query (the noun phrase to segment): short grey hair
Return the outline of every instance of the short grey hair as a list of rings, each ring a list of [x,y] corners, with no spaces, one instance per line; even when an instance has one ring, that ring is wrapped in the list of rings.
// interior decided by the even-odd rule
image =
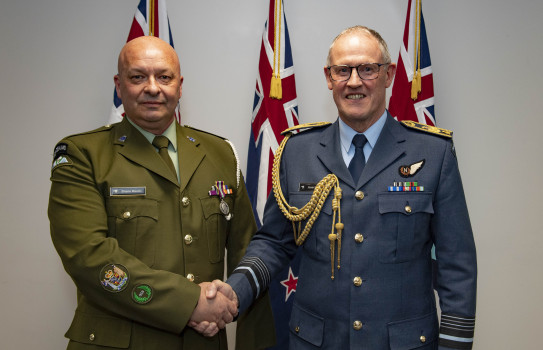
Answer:
[[[358,33],[364,34],[374,38],[378,41],[380,48],[383,60],[385,64],[391,63],[390,53],[389,53],[387,44],[382,37],[378,32],[370,28],[360,25],[356,25],[343,30],[340,34],[336,36],[329,48],[328,54],[326,62],[326,66],[329,67],[331,63],[331,52],[337,40],[345,34]]]

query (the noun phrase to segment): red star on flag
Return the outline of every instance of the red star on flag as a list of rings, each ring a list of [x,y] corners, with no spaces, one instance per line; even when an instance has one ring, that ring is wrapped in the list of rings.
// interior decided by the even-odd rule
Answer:
[[[296,292],[298,277],[294,276],[293,272],[291,267],[289,267],[289,272],[288,277],[286,280],[280,281],[281,285],[283,285],[286,289],[285,302],[287,301],[290,296],[293,292]]]

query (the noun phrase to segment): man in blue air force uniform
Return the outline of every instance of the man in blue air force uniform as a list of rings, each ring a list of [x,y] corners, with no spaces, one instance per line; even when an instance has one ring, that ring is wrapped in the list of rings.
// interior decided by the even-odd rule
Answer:
[[[396,121],[385,110],[385,90],[392,82],[396,67],[391,61],[385,43],[377,32],[358,26],[343,31],[334,41],[330,49],[325,75],[339,112],[339,119],[333,124],[314,126],[293,136],[275,154],[281,158],[274,185],[274,193],[267,202],[263,226],[253,238],[243,259],[227,282],[237,294],[241,312],[259,295],[265,291],[271,278],[284,266],[295,253],[297,239],[303,251],[295,300],[290,321],[290,350],[305,349],[472,349],[476,296],[476,255],[474,241],[450,131],[413,123],[405,125]],[[298,226],[296,214],[305,217],[319,210],[319,206],[296,212],[309,202],[315,188],[315,197],[325,199],[316,220],[310,218]],[[437,257],[437,281],[432,285],[431,249],[434,243]],[[342,189],[342,193],[331,190],[329,195],[323,196],[323,188],[315,185],[322,181]],[[442,312],[439,327],[433,287],[437,290]],[[215,281],[212,288],[227,290],[229,286]],[[308,221],[311,228],[308,235],[303,230]],[[323,179],[333,173],[335,178]]]

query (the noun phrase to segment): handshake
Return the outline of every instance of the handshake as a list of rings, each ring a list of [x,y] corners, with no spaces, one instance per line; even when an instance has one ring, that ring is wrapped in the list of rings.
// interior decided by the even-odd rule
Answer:
[[[224,328],[226,324],[232,322],[238,313],[238,300],[236,295],[231,286],[220,280],[215,280],[212,282],[204,282],[199,284],[201,289],[198,303],[191,316],[188,325],[205,336],[211,337],[218,333],[219,330]]]

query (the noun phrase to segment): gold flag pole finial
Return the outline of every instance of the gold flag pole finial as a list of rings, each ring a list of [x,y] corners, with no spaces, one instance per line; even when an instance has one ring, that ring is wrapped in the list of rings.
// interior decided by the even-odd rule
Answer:
[[[281,6],[282,0],[275,0],[274,15],[274,54],[273,71],[271,79],[270,92],[270,98],[278,99],[282,99],[282,90],[280,73],[281,63],[281,56],[280,52],[281,46],[281,29],[282,15]]]

